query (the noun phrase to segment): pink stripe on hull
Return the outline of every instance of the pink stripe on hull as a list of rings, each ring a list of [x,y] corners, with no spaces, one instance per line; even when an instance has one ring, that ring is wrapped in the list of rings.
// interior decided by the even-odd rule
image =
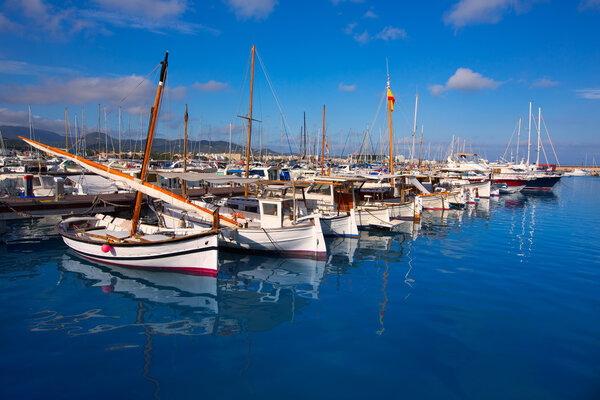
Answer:
[[[139,269],[151,271],[161,271],[184,272],[195,275],[208,276],[217,276],[218,271],[215,269],[197,267],[159,267],[137,266],[134,265],[111,262],[102,259],[98,259],[81,253],[77,253],[81,256],[87,259],[92,260],[99,263],[112,265],[122,267],[135,269]]]

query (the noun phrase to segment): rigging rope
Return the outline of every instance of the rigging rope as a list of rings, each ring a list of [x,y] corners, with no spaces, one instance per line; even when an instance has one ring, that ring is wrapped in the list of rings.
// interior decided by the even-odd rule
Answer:
[[[256,50],[256,54],[268,84],[270,88],[275,99],[275,101],[283,118],[286,136],[288,142],[288,146],[290,151],[290,155],[293,154],[292,148],[290,144],[289,136],[288,132],[291,132],[288,122],[282,107],[279,100],[278,96],[274,88],[265,66],[260,56]],[[292,135],[292,139],[295,147],[299,149],[297,145]]]

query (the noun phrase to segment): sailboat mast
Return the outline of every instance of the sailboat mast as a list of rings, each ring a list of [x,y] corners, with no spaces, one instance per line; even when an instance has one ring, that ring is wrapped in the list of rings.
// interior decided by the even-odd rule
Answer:
[[[68,151],[68,126],[67,113],[67,109],[65,106],[65,151]]]
[[[529,107],[529,119],[528,138],[527,158],[527,165],[529,165],[530,161],[530,157],[531,137],[531,129],[532,109],[532,103],[530,100]]]
[[[536,166],[539,166],[540,149],[541,135],[541,107],[539,107],[538,110],[538,118],[537,131],[538,135],[537,146],[537,153]]]
[[[118,120],[119,136],[119,159],[122,160],[122,156],[121,137],[121,107],[119,106],[118,110],[118,114],[119,122]]]
[[[412,142],[411,157],[410,163],[412,166],[414,157],[415,149],[415,140],[417,125],[417,119],[418,99],[418,94],[416,94],[415,105],[414,121],[413,130]]]
[[[421,135],[420,141],[419,156],[418,166],[420,169],[421,163],[422,152],[423,136],[424,127],[422,124]]]
[[[162,63],[159,82],[151,119],[143,162],[141,167],[140,180],[144,181],[146,177],[153,139],[160,102],[163,89],[166,78],[168,61],[168,50]],[[142,192],[137,191],[137,194],[133,217],[132,219],[131,234],[133,236],[137,230],[140,215],[142,200]]]
[[[520,135],[521,125],[521,117],[519,118],[518,129],[517,146],[516,150],[515,163],[518,163],[519,159],[518,160],[519,148]]]
[[[325,104],[323,107],[323,121],[322,138],[322,142],[321,161],[321,175],[324,175],[324,160],[325,140]]]
[[[389,124],[390,146],[390,158],[389,162],[390,166],[390,174],[393,175],[393,146],[392,125],[392,102],[389,98],[388,101],[388,116]],[[391,182],[391,186],[393,187],[394,186],[393,179],[392,177]],[[389,91],[389,79],[388,77],[388,93]]]
[[[253,88],[254,74],[255,47],[253,44],[251,51],[251,71],[250,94],[249,107],[248,128],[247,139],[246,158],[246,162],[245,177],[248,178],[249,176],[250,148],[251,150],[251,136],[252,114]],[[248,184],[245,184],[245,198],[248,194]]]
[[[183,153],[184,157],[183,164],[183,173],[187,172],[187,143],[188,141],[187,136],[188,114],[187,105],[186,103],[184,118],[184,149]],[[182,193],[184,198],[187,198],[187,182],[184,177],[184,179],[182,179]]]

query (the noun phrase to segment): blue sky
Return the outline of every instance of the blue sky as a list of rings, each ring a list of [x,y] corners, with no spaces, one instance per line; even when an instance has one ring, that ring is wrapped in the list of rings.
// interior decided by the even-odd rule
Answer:
[[[242,142],[240,114],[248,113],[248,65],[251,45],[256,44],[288,122],[290,140],[281,139],[280,112],[257,60],[254,117],[262,121],[263,141],[275,150],[296,148],[305,111],[309,133],[322,128],[322,104],[326,104],[327,139],[333,152],[354,151],[365,130],[372,125],[371,140],[377,146],[380,130],[387,136],[384,106],[375,119],[386,82],[386,57],[396,104],[393,115],[396,149],[406,151],[401,143],[412,134],[415,94],[419,94],[418,125],[424,128],[424,145],[432,154],[447,149],[453,135],[467,140],[467,146],[493,160],[503,153],[520,116],[523,120],[521,139],[526,136],[529,101],[533,101],[534,115],[541,106],[543,119],[562,163],[581,163],[586,153],[600,162],[600,0],[457,0],[422,2],[330,1],[225,0],[207,1],[177,0],[93,0],[87,1],[5,0],[0,6],[0,124],[27,125],[27,105],[31,105],[37,127],[63,132],[64,107],[68,107],[71,126],[85,107],[87,130],[97,129],[98,103],[109,112],[124,98],[122,126],[137,130],[141,111],[146,117],[154,96],[156,73],[150,74],[169,49],[168,91],[163,106],[158,136],[180,138],[184,105],[189,104],[191,136],[227,140],[229,122],[235,124],[234,141]],[[109,129],[117,129],[117,114],[114,110],[108,117]],[[552,153],[545,139],[546,153]],[[148,79],[130,93],[149,74]]]

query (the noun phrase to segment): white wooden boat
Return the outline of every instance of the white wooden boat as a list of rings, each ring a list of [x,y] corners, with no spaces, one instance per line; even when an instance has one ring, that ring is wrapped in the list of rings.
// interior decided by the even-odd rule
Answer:
[[[99,217],[68,218],[57,225],[56,229],[67,245],[82,256],[95,261],[122,266],[158,269],[167,269],[177,271],[194,271],[202,273],[216,274],[218,267],[217,227],[219,219],[218,211],[211,212],[195,205],[173,193],[155,186],[145,181],[150,152],[162,91],[166,78],[168,52],[162,64],[157,92],[149,129],[146,150],[139,180],[119,171],[40,143],[23,138],[28,144],[47,153],[70,160],[86,169],[108,178],[123,182],[138,191],[132,220],[121,220],[115,223],[110,216],[110,221]],[[209,213],[213,219],[212,228],[173,230],[168,231],[138,224],[143,194],[155,197],[188,210],[195,210]],[[230,221],[234,225],[238,226],[234,221]]]
[[[196,272],[217,275],[218,257],[217,236],[212,229],[199,230],[181,229],[161,229],[141,224],[139,232],[133,236],[129,233],[130,221],[123,219],[114,222],[112,217],[99,215],[95,217],[70,217],[57,224],[56,229],[68,246],[81,256],[94,261],[112,265],[174,271]]]
[[[247,252],[274,253],[285,256],[298,257],[325,258],[327,254],[325,241],[319,215],[315,214],[303,217],[294,222],[292,213],[293,201],[289,199],[265,199],[239,198],[239,203],[244,209],[221,206],[219,211],[236,219],[242,226],[222,231],[219,235],[219,245],[224,249]],[[208,226],[211,221],[205,216],[196,212],[190,213],[169,205],[165,204],[159,212],[165,226],[172,228],[180,226],[199,228]],[[237,206],[236,198],[229,198],[227,204]],[[247,208],[258,209],[259,213],[248,211]]]

